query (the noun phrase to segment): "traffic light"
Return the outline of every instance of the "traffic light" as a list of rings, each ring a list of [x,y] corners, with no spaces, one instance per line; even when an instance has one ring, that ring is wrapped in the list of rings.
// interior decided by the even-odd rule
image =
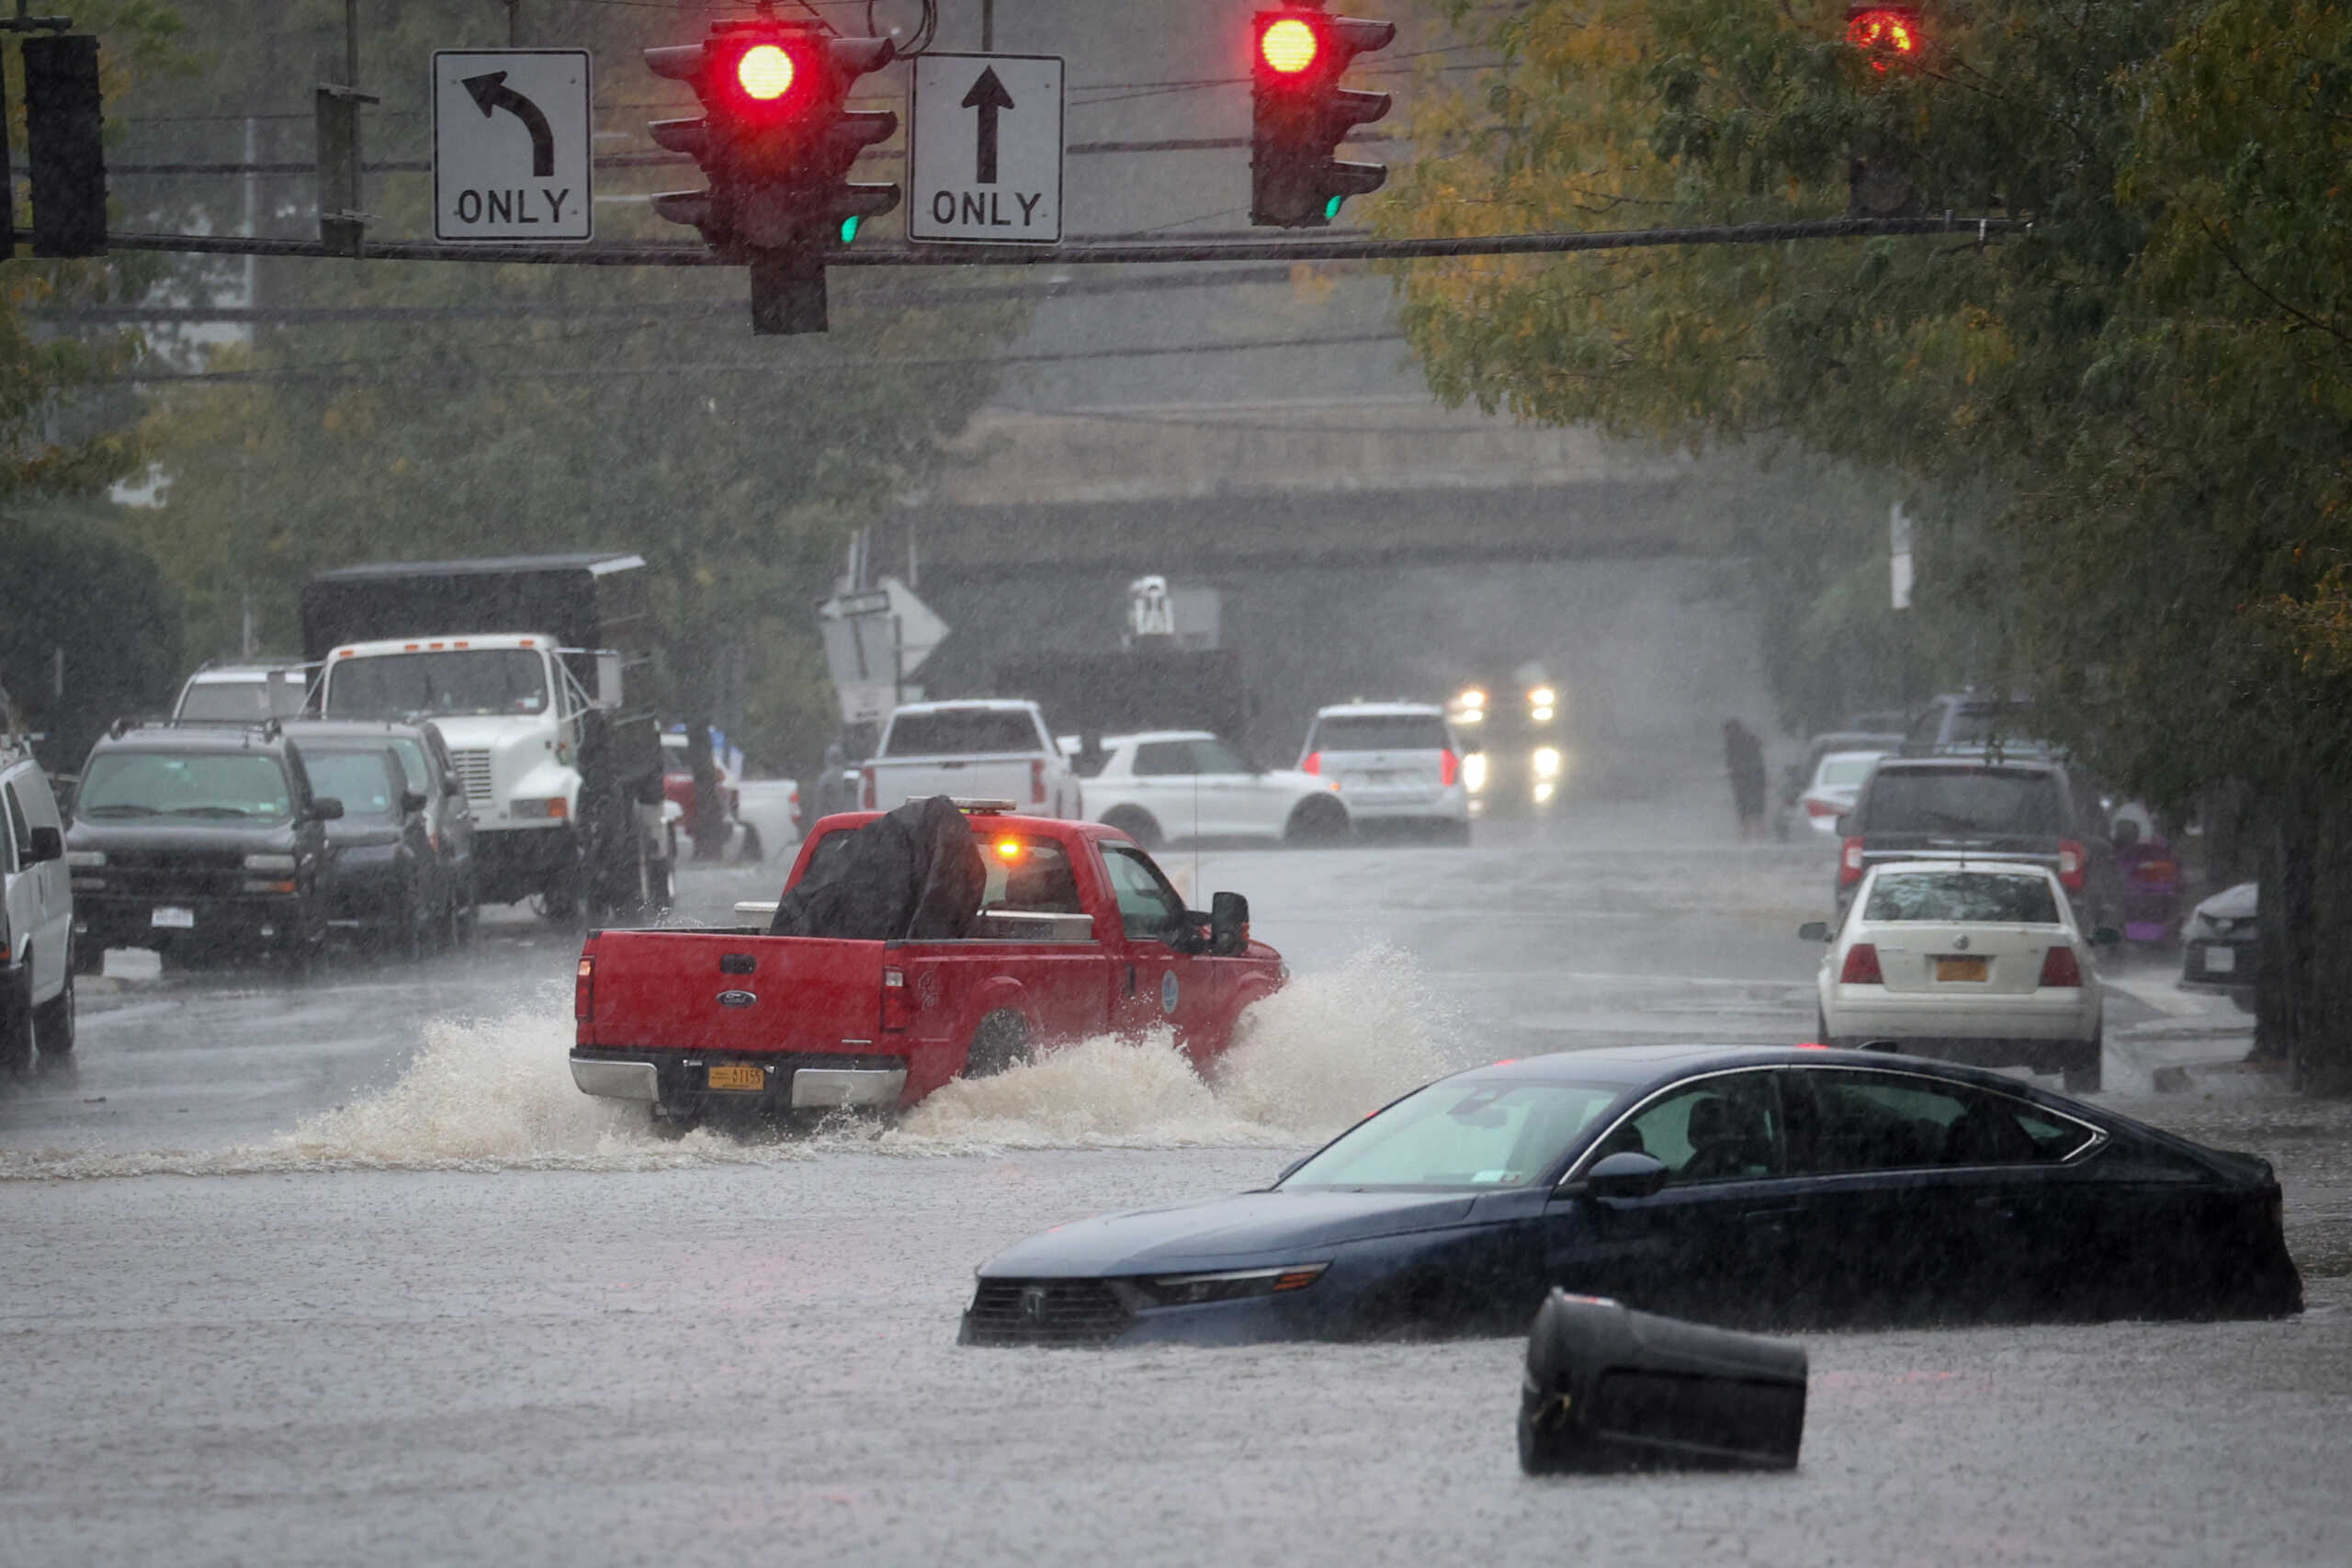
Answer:
[[[1334,151],[1355,127],[1383,118],[1391,107],[1389,96],[1340,89],[1340,80],[1354,57],[1385,48],[1395,39],[1395,24],[1331,16],[1314,5],[1297,4],[1254,14],[1251,36],[1253,124],[1251,223],[1297,229],[1326,226],[1336,217],[1345,197],[1377,191],[1386,180],[1385,165],[1337,160]]]
[[[695,157],[709,183],[705,190],[656,196],[654,205],[663,218],[695,226],[720,255],[752,267],[754,331],[785,333],[825,331],[826,312],[822,256],[827,250],[853,243],[863,221],[896,209],[900,194],[897,184],[852,184],[845,177],[861,151],[893,135],[899,120],[893,112],[848,110],[847,97],[858,79],[891,62],[896,47],[888,38],[840,38],[811,26],[763,19],[715,23],[702,44],[647,49],[644,58],[656,74],[688,83],[706,110],[701,118],[656,121],[649,129],[658,145]]]
[[[107,223],[98,39],[88,35],[27,35],[22,40],[32,229],[32,254],[40,257],[85,257],[107,254]]]
[[[1893,63],[1917,63],[1925,39],[1920,9],[1912,5],[1849,5],[1846,37],[1849,43],[1867,55],[1874,70],[1883,73]]]

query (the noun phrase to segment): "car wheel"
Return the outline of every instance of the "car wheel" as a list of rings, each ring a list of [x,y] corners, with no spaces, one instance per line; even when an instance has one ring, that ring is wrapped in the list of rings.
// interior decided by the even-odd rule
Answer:
[[[1029,1048],[1029,1032],[1024,1019],[1017,1012],[1002,1010],[983,1019],[969,1046],[962,1077],[976,1078],[995,1076],[1025,1060]]]
[[[1458,846],[1468,846],[1472,840],[1472,824],[1467,818],[1457,821],[1445,821],[1439,827],[1437,836],[1440,842]]]
[[[742,839],[739,860],[742,863],[761,863],[764,861],[763,844],[755,826],[745,824],[742,830]]]
[[[70,968],[75,974],[81,976],[97,976],[103,973],[106,950],[103,945],[96,942],[85,943],[77,940],[73,946]]]
[[[30,996],[30,956],[28,951],[23,973],[0,991],[0,1072],[16,1073],[25,1070],[33,1059],[35,1025]]]
[[[2100,1092],[2103,1083],[2103,1030],[2094,1036],[2086,1064],[2069,1066],[2063,1070],[2063,1086],[2068,1094],[2087,1094]]]
[[[1345,808],[1336,801],[1327,797],[1310,796],[1298,804],[1292,812],[1283,832],[1284,842],[1314,848],[1343,842],[1350,835],[1351,827]]]
[[[38,1049],[43,1056],[64,1055],[73,1051],[76,1042],[75,971],[70,962],[59,994],[49,1002],[32,1009],[35,1038]]]
[[[1161,831],[1154,818],[1141,809],[1121,807],[1110,812],[1102,818],[1104,825],[1124,831],[1139,845],[1147,849],[1157,848],[1162,840]]]

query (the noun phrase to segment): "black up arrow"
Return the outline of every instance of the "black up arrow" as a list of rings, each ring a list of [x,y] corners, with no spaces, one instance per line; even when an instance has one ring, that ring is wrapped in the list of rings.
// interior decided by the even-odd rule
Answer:
[[[461,83],[488,118],[501,107],[514,114],[526,128],[532,141],[533,176],[548,177],[554,175],[554,136],[546,116],[536,103],[505,85],[506,73],[499,72],[465,79]]]
[[[960,107],[977,109],[976,183],[995,185],[999,175],[999,112],[1013,108],[1015,104],[991,67],[985,69],[963,99]]]

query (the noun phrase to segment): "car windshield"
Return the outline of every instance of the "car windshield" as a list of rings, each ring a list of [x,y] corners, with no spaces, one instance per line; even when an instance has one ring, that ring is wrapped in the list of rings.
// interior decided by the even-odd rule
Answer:
[[[1878,754],[1838,754],[1825,758],[1820,764],[1815,779],[1815,786],[1825,788],[1850,787],[1860,784],[1868,775],[1878,760]]]
[[[76,815],[93,820],[164,817],[277,821],[292,816],[292,795],[286,773],[276,756],[253,752],[177,753],[156,751],[113,751],[91,758],[79,792]]]
[[[395,815],[395,777],[383,751],[324,751],[305,748],[304,760],[315,795],[342,800],[346,819],[388,819]]]
[[[300,712],[303,694],[300,681],[290,675],[255,675],[230,678],[191,680],[182,696],[176,716],[186,719],[206,721],[256,722],[273,716],[290,716]]]
[[[1880,770],[1871,781],[1864,826],[1865,831],[2048,836],[2060,832],[2063,819],[2057,776],[2046,772],[1968,766],[1945,768]]]
[[[892,757],[1037,751],[1042,749],[1035,725],[1026,710],[961,709],[899,714],[892,722],[884,753]]]
[[[1434,716],[1326,716],[1317,720],[1307,750],[1340,752],[1404,750],[1441,750],[1448,748],[1449,741],[1442,720]]]
[[[1577,1137],[1623,1095],[1620,1088],[1601,1085],[1476,1081],[1440,1083],[1424,1089],[1368,1119],[1313,1156],[1279,1184],[1283,1188],[1408,1188],[1436,1189],[1521,1187],[1535,1181],[1564,1156]]]
[[[2056,924],[2060,919],[2056,897],[2048,877],[2037,873],[1937,871],[1878,873],[1865,905],[1863,919],[1871,921],[1903,922],[1913,921]]]
[[[547,709],[548,695],[545,661],[537,651],[517,649],[408,653],[360,657],[335,661],[329,679],[326,713],[337,717],[402,717],[414,714],[537,714]]]

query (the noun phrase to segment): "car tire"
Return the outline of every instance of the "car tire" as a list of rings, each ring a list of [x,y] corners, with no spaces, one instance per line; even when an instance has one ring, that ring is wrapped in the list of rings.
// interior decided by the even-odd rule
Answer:
[[[95,942],[85,943],[76,939],[72,949],[70,967],[75,975],[86,976],[99,976],[103,973],[106,949],[102,945]]]
[[[2078,1095],[2100,1092],[2103,1086],[2103,1030],[2093,1037],[2087,1065],[2069,1065],[2063,1069],[2062,1079],[2065,1092]]]
[[[1024,1061],[1028,1057],[1030,1042],[1027,1022],[1019,1013],[1007,1010],[991,1013],[982,1020],[968,1047],[962,1077],[976,1078],[996,1076]]]
[[[1467,847],[1472,841],[1472,823],[1466,818],[1456,821],[1449,820],[1442,823],[1438,830],[1437,836],[1440,842],[1455,846]]]
[[[1344,807],[1335,800],[1320,796],[1311,796],[1301,801],[1292,811],[1283,831],[1283,841],[1300,847],[1326,847],[1345,841],[1351,835],[1351,824]]]
[[[1102,819],[1104,825],[1125,832],[1140,846],[1148,850],[1159,847],[1162,841],[1162,834],[1158,823],[1148,813],[1134,807],[1118,807],[1106,814]]]
[[[739,854],[739,863],[749,864],[762,863],[764,859],[763,844],[756,827],[746,823],[742,829],[741,846]]]
[[[21,1073],[31,1066],[35,1051],[35,1020],[30,997],[30,955],[28,950],[23,972],[7,982],[0,994],[0,1073]]]
[[[41,1056],[62,1055],[71,1053],[76,1044],[76,993],[74,966],[69,962],[61,989],[55,998],[32,1009],[35,1042]]]

